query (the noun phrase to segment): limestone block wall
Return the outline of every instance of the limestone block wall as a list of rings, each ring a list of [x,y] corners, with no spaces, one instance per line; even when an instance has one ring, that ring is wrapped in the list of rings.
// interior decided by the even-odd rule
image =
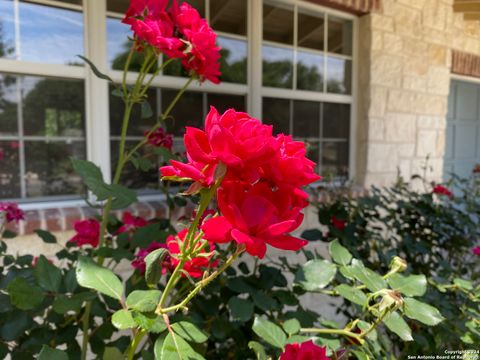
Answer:
[[[455,49],[480,54],[480,22],[463,21],[463,14],[453,12],[453,0],[382,0],[381,9],[360,18],[359,31],[359,96],[357,145],[357,181],[365,186],[387,184],[395,180],[398,172],[407,179],[414,174],[422,173],[428,156],[429,170],[427,174],[431,179],[439,181],[442,177],[446,122],[451,66],[451,50]]]

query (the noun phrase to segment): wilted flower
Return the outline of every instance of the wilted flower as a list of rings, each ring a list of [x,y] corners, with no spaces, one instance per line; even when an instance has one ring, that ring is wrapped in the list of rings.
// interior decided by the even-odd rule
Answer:
[[[284,351],[280,356],[279,360],[331,360],[326,355],[326,347],[320,347],[315,344],[310,340],[299,344],[300,343],[286,344]]]
[[[68,242],[76,243],[77,246],[90,245],[93,247],[97,247],[99,243],[100,229],[100,223],[95,219],[86,219],[88,220],[76,221],[74,224],[74,228],[77,234],[71,238]]]

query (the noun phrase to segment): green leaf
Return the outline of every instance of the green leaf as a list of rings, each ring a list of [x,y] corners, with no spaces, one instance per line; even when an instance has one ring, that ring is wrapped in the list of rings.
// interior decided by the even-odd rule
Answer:
[[[54,311],[59,314],[64,314],[70,311],[78,312],[80,310],[83,303],[83,299],[79,298],[72,297],[70,298],[65,295],[61,294],[57,296],[56,296],[54,301],[53,304],[53,311]]]
[[[99,167],[90,161],[72,158],[71,159],[72,164],[75,172],[82,177],[82,179],[87,188],[94,193],[99,201],[106,200],[111,194],[111,190],[108,184],[104,182],[102,173]]]
[[[11,239],[16,237],[17,235],[18,234],[10,230],[6,229],[5,229],[3,233],[4,234],[1,234],[3,238],[7,239]]]
[[[395,273],[390,276],[387,281],[392,289],[396,290],[405,295],[410,296],[422,296],[425,294],[427,287],[427,281],[425,275],[415,275],[405,276]]]
[[[253,324],[252,329],[258,336],[271,345],[281,349],[283,349],[286,343],[287,338],[285,334],[281,328],[277,325],[267,320],[257,317],[256,317]]]
[[[465,280],[460,278],[455,278],[453,282],[454,282],[454,284],[461,288],[468,290],[472,290],[473,288],[472,281]]]
[[[367,297],[362,291],[358,289],[345,284],[342,284],[335,287],[335,291],[339,293],[341,296],[350,301],[357,304],[362,306],[366,304],[367,302]]]
[[[248,343],[248,347],[255,353],[256,357],[257,360],[267,360],[267,356],[264,348],[261,344],[255,341],[251,341]]]
[[[115,274],[110,270],[100,266],[87,257],[79,257],[78,264],[76,270],[77,281],[81,286],[99,291],[100,292],[115,299],[122,300],[123,287],[121,282]]]
[[[271,311],[277,309],[279,305],[277,301],[266,293],[265,291],[254,291],[251,295],[253,299],[254,303],[258,308],[263,310],[266,311]]]
[[[63,351],[57,349],[53,349],[46,345],[43,345],[38,357],[38,360],[68,360],[69,358],[67,354]]]
[[[302,232],[301,237],[304,239],[311,241],[320,240],[322,239],[323,235],[321,231],[317,229],[310,229]]]
[[[329,244],[329,252],[334,262],[335,262],[342,265],[348,265],[350,262],[352,258],[351,254],[346,248],[341,245],[337,239],[336,239]]]
[[[135,328],[137,324],[136,323],[133,318],[132,314],[129,310],[123,309],[122,309],[115,312],[112,317],[112,324],[117,328],[121,330],[129,329],[131,328]]]
[[[329,338],[323,337],[318,336],[313,339],[314,343],[321,346],[325,346],[329,349],[334,350],[334,351],[340,348],[341,344],[340,340],[336,339]]]
[[[427,325],[432,326],[436,325],[445,319],[444,318],[437,309],[430,305],[424,303],[412,298],[405,298],[404,312],[407,317],[417,320]]]
[[[145,314],[134,312],[133,314],[133,318],[137,325],[141,328],[149,332],[154,333],[160,333],[166,330],[167,326],[162,316],[159,316],[153,313],[149,314]]]
[[[237,321],[245,322],[251,319],[253,315],[254,311],[254,306],[252,302],[248,300],[239,298],[234,296],[230,298],[228,302],[228,306],[233,319]]]
[[[102,360],[117,360],[125,358],[121,351],[118,348],[114,347],[106,347],[103,354]]]
[[[299,335],[293,335],[287,339],[287,344],[291,344],[298,343],[300,344],[307,341],[312,340],[312,338],[311,336]]]
[[[90,67],[92,71],[95,75],[96,76],[101,79],[106,80],[113,83],[113,80],[108,76],[99,71],[97,67],[88,59],[85,57],[81,55],[76,55],[80,58],[86,62]]]
[[[30,284],[22,277],[16,277],[8,284],[7,289],[10,296],[10,300],[11,304],[18,308],[22,310],[30,310],[35,308],[41,304],[44,299],[44,295],[43,291],[39,288]]]
[[[352,352],[356,357],[359,360],[369,360],[369,356],[362,351],[360,350],[352,350]]]
[[[38,284],[44,289],[48,291],[54,292],[58,292],[60,288],[62,280],[62,274],[60,269],[59,269],[48,261],[45,256],[41,255],[38,260],[33,270],[36,279]]]
[[[355,278],[366,286],[370,291],[375,292],[387,288],[387,284],[383,277],[372,270],[364,266],[362,262],[356,259],[352,259],[352,265],[350,269],[352,274]]]
[[[385,324],[388,329],[396,334],[404,341],[413,341],[411,330],[407,323],[405,321],[397,312],[392,312],[387,317],[383,319],[383,323]]]
[[[129,294],[126,300],[126,304],[128,308],[142,312],[147,312],[154,311],[160,299],[161,295],[161,291],[157,290],[136,290]]]
[[[282,326],[286,333],[290,336],[296,334],[300,331],[301,327],[301,325],[299,321],[297,319],[293,318],[292,319],[286,320],[283,324]]]
[[[112,205],[112,209],[122,209],[127,207],[131,204],[137,201],[137,195],[135,191],[124,186],[117,184],[110,185],[111,191],[113,198]]]
[[[147,255],[144,260],[146,265],[145,277],[146,283],[150,286],[155,286],[159,282],[162,275],[162,262],[164,258],[168,253],[167,249],[161,248],[155,250]]]
[[[155,343],[154,350],[156,360],[204,360],[204,357],[199,354],[184,340],[181,337],[172,335],[169,331],[165,336],[161,336],[157,339]]]
[[[153,111],[149,102],[147,101],[145,101],[141,103],[141,117],[142,119],[146,119],[152,117],[153,115]]]
[[[208,340],[208,336],[202,331],[198,327],[191,323],[186,321],[181,321],[176,323],[171,326],[174,332],[186,340],[190,342],[198,343],[202,343]]]
[[[46,243],[57,243],[57,240],[55,236],[49,232],[44,230],[38,229],[33,231]]]
[[[306,263],[299,269],[295,275],[295,282],[300,284],[305,290],[310,291],[314,291],[322,289],[328,285],[332,280],[336,273],[337,269],[336,265],[333,264],[328,261],[324,260],[311,260]]]
[[[354,271],[352,270],[352,266],[340,266],[339,269],[340,273],[346,278],[350,280],[355,280]]]
[[[164,162],[168,162],[171,160],[178,160],[178,157],[165,147],[157,147],[153,149],[153,153],[158,156],[160,156],[162,157]]]

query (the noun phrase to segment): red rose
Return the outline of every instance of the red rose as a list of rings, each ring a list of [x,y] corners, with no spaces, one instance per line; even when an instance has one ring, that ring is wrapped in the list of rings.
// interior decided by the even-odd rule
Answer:
[[[472,251],[475,255],[480,256],[480,246],[478,246],[474,248],[473,247]]]
[[[138,252],[135,259],[131,262],[132,267],[136,268],[142,275],[145,274],[146,268],[145,257],[155,250],[168,247],[163,243],[155,242],[151,242],[147,248],[141,249]],[[171,270],[172,266],[171,267],[170,256],[166,255],[162,263],[162,274],[166,273],[167,270]]]
[[[20,220],[24,220],[24,215],[25,215],[24,211],[19,208],[17,203],[5,202],[4,203],[0,203],[0,213],[5,213],[4,215],[7,222],[10,222],[15,221],[17,224]]]
[[[171,134],[167,134],[163,128],[158,128],[148,136],[147,141],[149,144],[155,147],[163,147],[171,151],[173,146],[173,137]],[[148,135],[148,131],[147,130],[144,135]]]
[[[280,356],[279,360],[331,360],[326,355],[326,347],[320,347],[314,344],[312,340],[298,344],[299,343],[287,344],[284,351]]]
[[[344,230],[346,225],[346,221],[341,219],[338,219],[335,215],[331,217],[331,222],[332,224],[337,230],[342,231]]]
[[[445,187],[441,185],[436,185],[435,187],[434,185],[433,192],[434,194],[441,195],[449,197],[453,197],[453,193]]]
[[[124,212],[122,220],[123,224],[116,232],[116,234],[118,234],[126,232],[134,232],[135,230],[148,224],[147,220],[143,219],[142,217],[134,216],[129,212]]]
[[[74,224],[74,228],[77,234],[68,241],[74,243],[79,246],[87,245],[91,245],[93,247],[97,247],[99,243],[100,227],[99,222],[95,219],[89,219],[81,221],[76,221]]]

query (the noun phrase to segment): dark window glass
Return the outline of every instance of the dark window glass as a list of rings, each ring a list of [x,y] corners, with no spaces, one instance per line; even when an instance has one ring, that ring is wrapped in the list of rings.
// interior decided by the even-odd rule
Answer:
[[[263,112],[262,121],[266,124],[273,125],[273,130],[274,134],[282,133],[287,135],[291,133],[290,126],[290,100],[286,99],[263,98]]]
[[[14,140],[10,141],[0,141],[0,199],[11,198],[17,198],[21,197],[20,180],[19,145],[20,147],[19,141]]]
[[[328,27],[328,51],[334,53],[346,55],[352,55],[352,21],[343,19],[332,16],[329,16]]]
[[[195,92],[186,92],[177,103],[166,122],[168,132],[173,134],[176,136],[183,136],[185,132],[185,126],[202,127],[203,125],[203,94]],[[162,110],[165,111],[177,94],[178,90],[162,90]]]
[[[214,30],[224,32],[241,35],[246,35],[247,33],[246,29],[247,25],[247,0],[236,0],[232,1],[224,0],[210,0],[210,21],[211,25]]]
[[[348,152],[349,147],[347,142],[323,142],[321,152],[322,156],[321,161],[321,167],[322,175],[326,176],[331,175],[335,177],[348,177],[348,160],[349,156]]]
[[[294,13],[290,6],[282,7],[265,3],[263,6],[263,39],[266,40],[291,45],[293,45],[294,23]]]
[[[320,135],[320,105],[318,102],[304,101],[297,101],[297,100],[293,102],[293,136],[300,138],[318,138]]]
[[[243,96],[232,95],[222,94],[216,94],[212,93],[207,95],[207,101],[209,106],[213,106],[217,109],[219,113],[222,113],[229,109],[233,108],[237,111],[245,111],[245,97]],[[207,113],[209,110],[207,108]]]
[[[323,103],[323,132],[322,134],[323,138],[342,138],[347,139],[349,138],[350,124],[350,105],[346,104]]]
[[[297,43],[299,47],[304,47],[324,51],[324,44],[325,22],[323,16],[314,16],[301,12],[298,15],[298,41]]]

